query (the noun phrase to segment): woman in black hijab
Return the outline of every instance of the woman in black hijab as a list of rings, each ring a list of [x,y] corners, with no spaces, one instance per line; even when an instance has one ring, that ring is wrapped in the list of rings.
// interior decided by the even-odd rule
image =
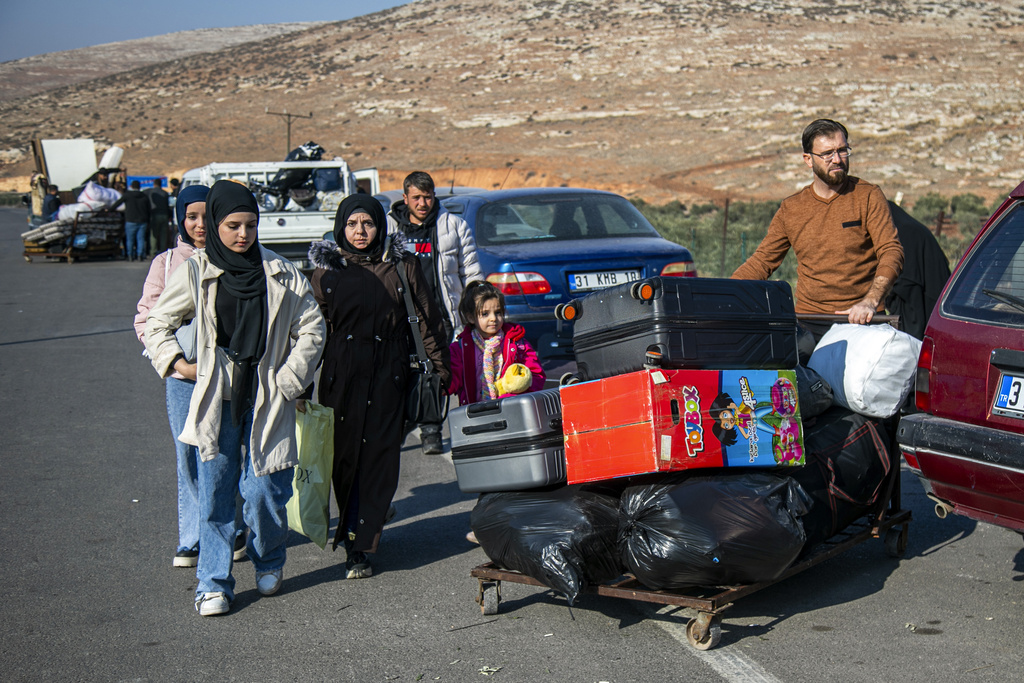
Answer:
[[[358,194],[343,199],[335,218],[334,241],[314,242],[309,257],[316,268],[312,277],[313,292],[329,325],[318,389],[319,402],[335,409],[335,425],[333,486],[341,517],[333,545],[343,544],[347,551],[346,578],[365,578],[373,574],[367,554],[376,551],[385,518],[398,483],[412,345],[398,268],[404,268],[416,307],[426,352],[447,385],[450,379],[448,346],[444,336],[440,313],[428,291],[418,258],[406,250],[401,235],[388,235],[385,214],[379,202],[368,195]]]
[[[247,187],[224,179],[214,184],[206,199],[207,246],[193,257],[199,263],[195,279],[188,268],[176,269],[147,320],[146,342],[155,368],[164,376],[174,370],[196,382],[180,441],[198,446],[200,455],[199,474],[200,533],[195,606],[202,616],[226,613],[233,598],[232,545],[235,533],[235,498],[241,492],[245,525],[251,530],[246,549],[256,571],[256,586],[259,594],[272,595],[281,585],[286,554],[287,524],[285,506],[292,493],[293,466],[298,462],[294,435],[296,401],[310,385],[322,350],[324,323],[306,278],[289,262],[257,243],[258,206]],[[174,329],[194,314],[197,326],[196,363],[186,362],[174,337]]]

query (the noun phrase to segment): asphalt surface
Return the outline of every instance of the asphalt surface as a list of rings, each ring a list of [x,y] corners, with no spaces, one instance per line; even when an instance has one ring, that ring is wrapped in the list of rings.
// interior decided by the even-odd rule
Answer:
[[[551,591],[506,582],[499,614],[484,617],[473,600],[477,584],[468,572],[487,557],[464,539],[475,497],[459,492],[450,457],[422,455],[414,435],[405,445],[395,521],[386,529],[370,580],[343,580],[344,552],[322,551],[307,539],[292,533],[282,591],[271,597],[258,596],[250,563],[236,564],[237,598],[228,616],[201,619],[193,610],[194,570],[171,568],[176,532],[174,457],[165,410],[163,385],[142,354],[130,324],[148,265],[121,261],[24,263],[20,233],[26,229],[23,210],[0,208],[0,542],[2,549],[0,676],[3,680],[126,681],[169,680],[506,681],[890,681],[1021,681],[1021,610],[1024,552],[1020,534],[954,517],[939,521],[912,474],[903,473],[903,504],[913,512],[908,552],[902,560],[891,559],[877,540],[737,602],[724,613],[722,645],[700,653],[678,640],[691,611],[587,595],[571,610]]]

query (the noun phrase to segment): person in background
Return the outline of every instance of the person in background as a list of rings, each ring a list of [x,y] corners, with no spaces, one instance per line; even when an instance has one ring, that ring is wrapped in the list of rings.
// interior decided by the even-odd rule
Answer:
[[[145,242],[150,213],[150,203],[148,198],[140,189],[141,185],[138,180],[131,180],[130,188],[122,196],[125,212],[126,255],[130,261],[145,259],[146,247]]]
[[[315,269],[311,278],[313,290],[329,329],[318,386],[319,403],[334,409],[335,419],[333,486],[340,517],[332,547],[343,544],[347,552],[345,575],[347,579],[367,578],[373,574],[368,554],[375,553],[398,484],[410,374],[411,332],[398,269],[403,267],[417,309],[418,325],[427,354],[446,385],[449,380],[448,342],[445,338],[439,311],[427,287],[419,261],[407,251],[400,233],[390,236],[383,206],[369,194],[354,194],[342,200],[335,218],[334,241],[313,242],[308,256]]]
[[[388,216],[388,229],[393,232],[397,230],[404,234],[408,250],[420,257],[430,294],[442,312],[446,341],[451,342],[460,325],[458,309],[463,290],[468,282],[485,279],[478,262],[476,245],[471,231],[464,220],[446,211],[436,199],[434,181],[430,175],[420,170],[407,175],[403,183],[403,200],[394,204]],[[422,449],[425,454],[439,454],[443,452],[442,424],[420,424]]]
[[[178,438],[184,427],[195,382],[175,371],[166,380],[166,403],[171,431],[176,453],[178,522],[178,543],[172,563],[174,567],[193,567],[197,564],[199,552],[199,532],[198,447],[181,442]],[[175,208],[178,228],[178,237],[176,246],[154,257],[138,303],[134,326],[139,339],[145,345],[146,321],[149,313],[160,297],[170,276],[198,250],[204,248],[206,243],[205,209],[208,186],[194,185],[184,190]],[[236,511],[237,530],[233,550],[233,560],[237,562],[245,559],[245,544],[244,527],[240,526],[241,508]]]
[[[779,267],[790,248],[796,252],[798,277],[795,294],[797,314],[845,315],[851,324],[867,324],[884,305],[886,297],[903,266],[904,255],[885,196],[878,187],[849,174],[849,158],[852,153],[846,128],[838,122],[820,118],[808,125],[802,133],[803,160],[812,173],[812,182],[799,192],[785,199],[773,218],[766,235],[752,255],[734,271],[731,277],[737,279],[766,280]],[[832,324],[803,323],[819,339]]]
[[[170,192],[170,196],[176,198],[179,196],[181,189],[181,183],[179,179],[171,177],[169,181]]]
[[[30,179],[30,191],[27,196],[28,200],[29,222],[36,227],[50,221],[45,215],[43,206],[47,195],[48,180],[46,176],[38,172],[33,172]]]
[[[505,308],[504,295],[493,284],[483,281],[472,281],[465,289],[458,309],[464,327],[458,338],[450,347],[452,377],[448,394],[458,394],[461,405],[501,398],[513,395],[541,390],[545,382],[545,375],[535,351],[525,339],[525,330],[521,325],[505,322]],[[471,530],[467,535],[467,540],[477,543],[475,535]]]
[[[170,196],[163,188],[163,178],[156,178],[153,182],[153,186],[145,191],[150,203],[149,232],[149,244],[152,248],[152,253],[157,254],[167,249],[170,242],[169,222],[170,216]]]
[[[195,608],[202,617],[226,613],[234,596],[232,549],[236,534],[235,511],[238,492],[243,496],[245,523],[251,531],[245,549],[254,566],[256,590],[264,596],[276,593],[282,584],[288,534],[286,504],[292,494],[293,469],[296,464],[295,409],[311,383],[322,351],[325,325],[307,279],[291,262],[262,247],[257,238],[259,211],[255,197],[244,185],[228,180],[215,182],[206,199],[206,247],[192,256],[199,270],[195,279],[188,268],[177,268],[147,318],[146,345],[154,367],[162,378],[176,372],[195,383],[179,441],[199,447],[198,482],[200,518]],[[196,363],[186,362],[173,332],[192,316],[196,321]]]
[[[52,221],[57,220],[56,215],[61,205],[61,201],[59,197],[59,189],[57,185],[50,184],[47,188],[47,193],[43,200],[42,209],[43,218],[47,221]]]

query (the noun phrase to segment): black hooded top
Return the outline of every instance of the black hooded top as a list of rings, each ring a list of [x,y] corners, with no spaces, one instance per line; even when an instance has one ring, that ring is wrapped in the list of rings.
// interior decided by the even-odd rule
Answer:
[[[256,367],[267,347],[267,284],[258,238],[243,255],[232,251],[223,243],[219,234],[219,225],[228,215],[238,212],[249,212],[259,215],[259,209],[255,198],[245,186],[230,180],[220,180],[213,185],[206,198],[206,222],[207,228],[206,255],[211,263],[224,271],[218,279],[219,285],[215,307],[217,319],[217,345],[227,348],[229,357],[233,360],[231,405],[233,423],[237,426],[248,409],[254,405],[256,392]]]

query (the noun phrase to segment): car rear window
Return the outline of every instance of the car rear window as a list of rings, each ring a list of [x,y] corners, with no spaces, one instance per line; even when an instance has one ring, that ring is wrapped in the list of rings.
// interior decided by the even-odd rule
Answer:
[[[602,195],[551,195],[545,196],[527,196],[488,203],[478,211],[474,228],[475,240],[482,245],[496,245],[525,242],[634,237],[659,237],[658,233],[633,205],[622,197]]]
[[[1007,210],[997,224],[991,226],[982,239],[968,255],[943,304],[943,312],[949,316],[980,322],[1012,326],[1024,326],[1024,204],[1017,202]]]

